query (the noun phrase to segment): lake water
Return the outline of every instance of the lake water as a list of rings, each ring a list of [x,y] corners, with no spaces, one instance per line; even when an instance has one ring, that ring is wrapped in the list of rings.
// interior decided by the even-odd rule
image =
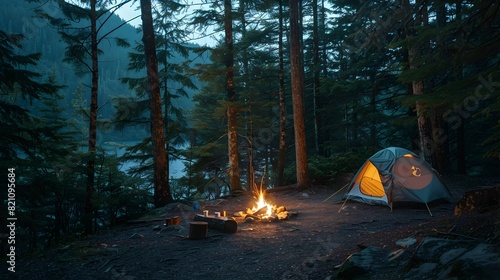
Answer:
[[[111,153],[115,153],[119,156],[123,156],[126,152],[126,148],[134,145],[139,143],[139,141],[126,141],[122,142],[111,142],[113,143],[108,142],[103,144],[102,147],[107,151]],[[184,165],[181,160],[177,160],[169,159],[169,177],[176,179],[180,178],[185,175],[183,171]],[[130,161],[129,162],[125,162],[121,168],[122,171],[125,171],[133,167],[137,166],[138,162]]]

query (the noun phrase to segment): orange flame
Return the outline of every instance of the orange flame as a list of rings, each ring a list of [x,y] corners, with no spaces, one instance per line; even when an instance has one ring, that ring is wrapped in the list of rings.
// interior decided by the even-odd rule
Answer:
[[[267,207],[266,213],[263,216],[263,218],[271,216],[273,212],[273,205],[270,204],[265,201],[264,197],[265,195],[263,191],[260,191],[257,203],[257,206],[251,209],[252,213],[254,213],[259,210],[263,208],[263,207]]]

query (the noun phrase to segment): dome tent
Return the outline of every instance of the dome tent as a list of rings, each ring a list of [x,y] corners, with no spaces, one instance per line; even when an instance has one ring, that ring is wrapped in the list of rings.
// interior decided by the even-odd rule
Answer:
[[[386,205],[392,208],[392,202],[397,201],[409,201],[425,203],[428,209],[427,203],[442,198],[451,201],[451,194],[438,175],[428,163],[409,150],[397,147],[390,147],[379,151],[365,161],[351,181],[344,196],[346,201],[349,199],[369,204],[379,204]]]

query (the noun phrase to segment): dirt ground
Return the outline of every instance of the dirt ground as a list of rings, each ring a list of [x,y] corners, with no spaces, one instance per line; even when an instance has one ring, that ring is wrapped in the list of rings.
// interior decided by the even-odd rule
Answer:
[[[325,201],[335,190],[317,187],[301,192],[289,190],[268,194],[267,199],[278,206],[282,205],[291,211],[300,213],[286,221],[248,223],[241,220],[238,224],[238,231],[232,234],[210,230],[207,238],[199,240],[188,239],[189,223],[194,215],[192,207],[184,204],[174,204],[155,211],[156,219],[146,217],[150,222],[127,224],[89,236],[36,256],[20,258],[16,264],[16,273],[6,273],[5,268],[0,274],[0,279],[253,279],[336,279],[337,268],[348,256],[366,246],[376,246],[392,251],[400,248],[394,243],[401,238],[414,237],[419,243],[425,236],[442,236],[452,238],[476,238],[480,240],[491,240],[494,229],[498,230],[499,216],[497,210],[481,214],[453,217],[454,203],[429,203],[433,218],[423,204],[414,204],[406,206],[395,204],[392,213],[388,207],[369,205],[348,201],[339,213],[342,203],[337,196]],[[229,214],[254,206],[255,200],[250,194],[203,203],[200,210],[206,209],[212,212],[225,210]],[[181,219],[181,226],[166,228],[165,221],[156,218],[179,215]],[[372,275],[372,279],[397,279],[400,273],[397,267],[383,275]],[[452,187],[456,199],[460,198],[463,188]],[[500,243],[497,237],[493,242]]]

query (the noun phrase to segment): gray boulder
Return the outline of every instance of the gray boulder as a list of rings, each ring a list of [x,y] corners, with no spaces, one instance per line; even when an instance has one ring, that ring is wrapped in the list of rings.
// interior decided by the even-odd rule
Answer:
[[[388,267],[393,267],[398,265],[397,261],[390,260],[391,254],[387,251],[377,247],[367,247],[361,251],[353,254],[346,259],[340,268],[337,275],[341,279],[358,279],[363,278],[372,272],[382,270]]]
[[[476,279],[480,280],[499,279],[500,271],[500,249],[498,244],[483,243],[476,240],[453,240],[440,238],[426,237],[411,255],[408,249],[400,249],[392,253],[377,247],[368,247],[348,257],[340,267],[337,275],[339,279],[409,279],[413,280],[428,279]],[[402,241],[413,241],[408,238]],[[409,242],[403,242],[405,246]]]
[[[463,279],[497,279],[500,274],[500,250],[497,245],[464,240],[452,240],[428,237],[423,240],[410,262],[411,266],[409,272],[405,274],[405,279],[426,279],[430,278],[437,279],[446,279],[450,278]]]

